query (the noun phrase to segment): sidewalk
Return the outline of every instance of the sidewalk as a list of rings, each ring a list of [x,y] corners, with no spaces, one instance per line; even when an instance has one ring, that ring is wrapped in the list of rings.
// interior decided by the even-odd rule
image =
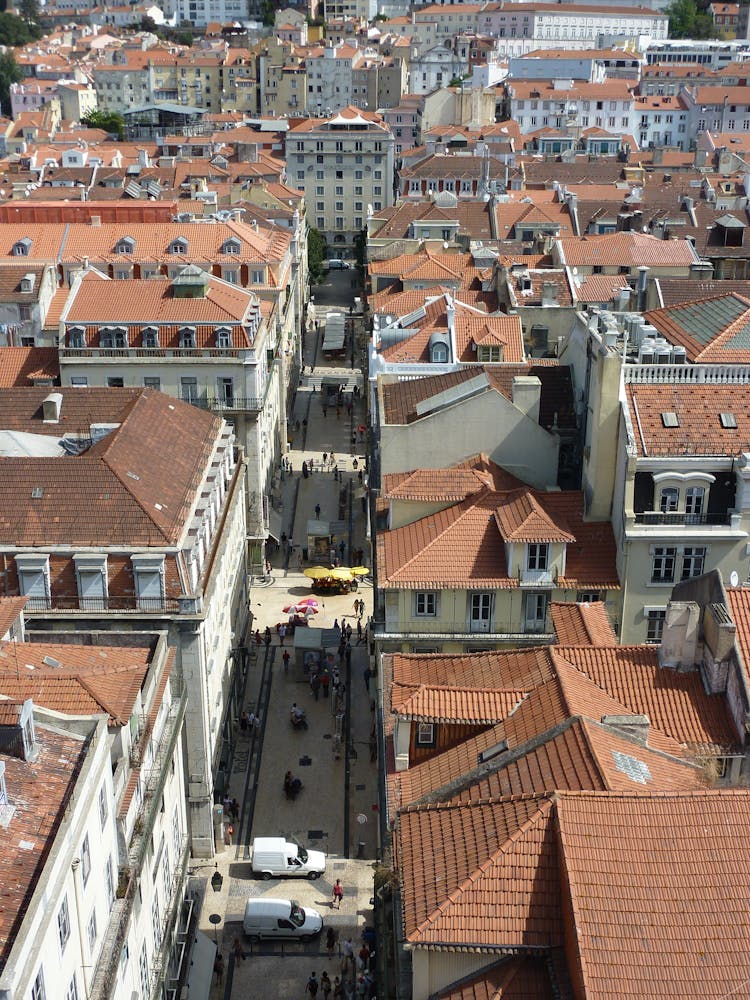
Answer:
[[[275,624],[285,620],[284,606],[312,593],[311,581],[304,576],[299,561],[308,519],[315,517],[315,505],[320,504],[322,520],[340,520],[340,490],[359,490],[359,477],[352,467],[355,456],[363,469],[365,454],[352,452],[352,428],[357,438],[356,448],[365,448],[355,428],[366,423],[364,392],[355,400],[350,417],[343,406],[338,420],[334,409],[324,416],[317,387],[326,370],[316,366],[313,375],[304,376],[297,393],[290,431],[294,439],[288,456],[294,469],[279,482],[283,508],[283,530],[294,545],[271,557],[271,577],[261,584],[254,580],[250,596],[254,628],[271,627],[272,646],[253,647],[243,709],[260,713],[262,726],[248,735],[239,734],[229,786],[229,797],[238,799],[241,809],[233,843],[217,856],[217,870],[224,876],[221,891],[215,894],[207,884],[198,926],[217,941],[224,956],[224,983],[213,987],[211,997],[240,997],[244,1000],[302,995],[310,972],[327,968],[331,979],[341,974],[339,956],[329,961],[325,948],[325,932],[315,943],[285,945],[283,956],[278,943],[266,942],[253,948],[253,957],[236,964],[229,954],[237,935],[248,953],[251,947],[241,936],[241,919],[248,896],[293,898],[320,911],[326,925],[335,927],[340,944],[350,935],[357,951],[365,921],[373,922],[370,904],[378,836],[377,763],[370,760],[370,732],[375,720],[376,678],[364,679],[370,661],[368,644],[356,645],[355,598],[365,600],[364,624],[372,612],[372,584],[368,577],[354,594],[318,597],[320,612],[311,624],[327,628],[350,621],[353,629],[348,703],[350,736],[347,754],[334,755],[335,720],[330,698],[316,701],[306,679],[291,668],[285,673]],[[255,836],[287,835],[328,854],[327,870],[319,880],[257,880],[250,871],[249,848]],[[372,565],[362,504],[358,497],[352,501],[351,536],[346,515],[344,564],[350,564],[350,549],[364,549],[364,564]],[[323,452],[335,454],[342,481],[338,483],[331,471],[301,475],[302,461],[321,467]],[[297,800],[287,801],[282,789],[284,773],[290,769],[304,781]],[[309,730],[293,731],[289,722],[289,706],[295,701],[307,711]],[[306,335],[304,358],[307,369],[314,362],[317,343],[314,331]],[[340,910],[331,910],[332,886],[339,877],[346,891]],[[211,913],[223,918],[213,926],[209,920]],[[359,373],[348,368],[350,382]],[[211,871],[195,873],[210,879]],[[291,431],[297,419],[301,430]]]

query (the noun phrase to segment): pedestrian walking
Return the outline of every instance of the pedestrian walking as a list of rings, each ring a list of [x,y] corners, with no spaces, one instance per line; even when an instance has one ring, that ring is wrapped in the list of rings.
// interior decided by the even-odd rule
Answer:
[[[362,972],[366,969],[369,959],[369,950],[366,944],[363,943],[359,951],[357,958],[357,969]]]
[[[347,623],[346,628],[346,635],[347,643],[350,643],[352,634],[352,628],[351,623]]]
[[[235,959],[235,964],[240,963],[244,960],[245,955],[242,947],[242,943],[238,935],[234,940],[233,945],[233,951]]]
[[[258,646],[262,645],[263,640],[259,629],[256,629],[255,636],[255,640],[256,646]]]
[[[320,676],[320,681],[322,692],[324,699],[327,699],[329,692],[330,676],[327,670],[323,670]]]
[[[345,939],[342,948],[342,970],[346,970],[350,962],[353,966],[354,947],[351,935]]]
[[[327,408],[324,404],[323,406],[323,414],[324,418],[327,418]]]
[[[282,657],[285,675],[288,673],[288,669],[290,657],[289,649],[285,649]]]
[[[341,902],[343,898],[344,891],[340,879],[337,879],[333,888],[332,899],[332,908],[340,909]]]
[[[345,544],[343,540],[342,538],[338,546],[341,560],[343,561],[344,557],[345,549]]]
[[[297,561],[298,569],[302,571],[303,563],[303,559],[302,550],[300,549],[297,556]]]
[[[285,638],[287,631],[287,624],[282,623],[279,628],[279,635],[280,645],[283,647]]]
[[[271,631],[269,626],[266,626],[264,638],[265,645],[267,648],[271,645],[272,637]]]
[[[369,694],[370,674],[369,664],[364,670],[363,675],[365,685],[367,693]]]
[[[316,973],[313,971],[306,985],[305,991],[309,994],[311,998],[315,998],[317,995],[319,985],[318,981],[316,977]]]
[[[243,711],[240,718],[240,728],[242,733],[245,734],[248,732],[248,716],[246,711]]]
[[[310,686],[316,702],[319,700],[319,693],[321,685],[320,675],[315,671],[311,676],[310,681]]]
[[[335,456],[333,452],[331,452],[329,458],[329,463],[330,467],[335,465]]]
[[[240,809],[239,803],[237,799],[233,798],[231,802],[231,809],[230,809],[233,820],[237,821],[239,819]]]
[[[357,623],[357,634],[358,640],[360,640],[362,636],[362,627],[361,618],[358,618]]]
[[[339,626],[338,619],[334,619],[333,628],[335,630],[339,630]]]
[[[333,1000],[343,1000],[344,996],[344,992],[342,984],[339,977],[336,976],[333,983]]]
[[[333,959],[337,938],[337,933],[333,927],[329,926],[327,929],[326,938],[326,947],[329,959]]]
[[[327,465],[328,456],[327,452],[324,452],[322,456],[322,460],[323,466]]]
[[[300,427],[301,427],[299,418],[295,422],[295,429],[298,433],[300,431]]]
[[[224,970],[223,959],[223,955],[221,951],[217,951],[214,962],[213,970],[215,975],[215,981],[217,985],[221,985],[223,981],[223,974]]]
[[[316,504],[314,509],[315,511],[316,519],[319,519],[321,510],[320,503]]]
[[[348,643],[345,648],[345,660],[347,669],[350,669],[351,665],[351,660],[352,652],[351,647]]]
[[[324,1000],[328,1000],[332,989],[332,985],[329,977],[327,971],[323,970],[320,981],[320,987]]]

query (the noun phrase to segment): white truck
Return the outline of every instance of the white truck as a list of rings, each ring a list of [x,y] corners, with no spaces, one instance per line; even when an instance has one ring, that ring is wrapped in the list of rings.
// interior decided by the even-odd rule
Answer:
[[[325,872],[326,857],[323,852],[307,849],[293,842],[289,842],[282,837],[258,837],[253,840],[252,871],[265,879],[277,877],[298,876],[316,879]]]
[[[296,901],[272,898],[262,898],[247,900],[243,921],[243,932],[251,939],[257,941],[263,938],[299,938],[304,941],[310,941],[322,931],[323,921],[321,914],[316,910],[300,906]]]

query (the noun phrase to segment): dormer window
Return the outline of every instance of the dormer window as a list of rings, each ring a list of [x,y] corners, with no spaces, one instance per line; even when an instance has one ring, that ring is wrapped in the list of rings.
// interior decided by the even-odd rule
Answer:
[[[32,242],[30,238],[26,237],[14,243],[12,250],[12,254],[16,256],[28,256],[31,250]]]
[[[86,347],[85,330],[83,327],[77,326],[79,327],[70,327],[68,334],[69,347],[78,349]]]
[[[142,347],[149,349],[157,349],[159,345],[158,331],[156,327],[145,327],[142,331]]]
[[[196,333],[194,327],[182,327],[179,332],[179,347],[185,349],[195,349],[196,345]]]
[[[115,246],[115,253],[120,254],[132,254],[135,249],[135,240],[129,236],[125,236],[119,240]]]
[[[30,272],[23,276],[20,283],[20,292],[27,293],[33,292],[35,286],[36,276],[35,274]]]
[[[99,340],[99,344],[100,348],[109,349],[125,349],[129,346],[128,343],[127,330],[122,327],[104,327],[100,329]]]
[[[239,254],[241,249],[240,241],[234,238],[227,239],[222,245],[220,252],[224,254]]]
[[[187,254],[188,250],[188,244],[186,238],[181,237],[172,241],[169,247],[169,254]]]
[[[35,735],[35,729],[33,713],[33,700],[27,699],[21,708],[19,720],[22,735],[24,754],[24,759],[28,762],[32,761],[37,757],[39,750]]]
[[[225,327],[216,328],[216,348],[232,348],[232,333],[230,329]]]
[[[679,489],[672,487],[662,488],[660,495],[660,513],[671,513],[678,510],[679,502]]]
[[[549,547],[547,543],[529,543],[527,547],[527,568],[532,571],[542,571],[547,570],[549,562]]]

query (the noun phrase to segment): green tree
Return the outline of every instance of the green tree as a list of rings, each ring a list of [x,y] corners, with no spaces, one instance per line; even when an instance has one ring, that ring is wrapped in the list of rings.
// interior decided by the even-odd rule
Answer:
[[[81,124],[91,128],[101,129],[110,134],[115,135],[118,139],[123,140],[125,133],[125,121],[122,115],[117,112],[108,112],[97,109],[93,109],[81,117]]]
[[[10,85],[21,81],[24,75],[23,72],[16,62],[14,54],[11,49],[4,52],[0,53],[0,107],[3,112],[10,114]]]
[[[37,0],[20,0],[18,7],[21,18],[29,24],[37,24],[39,19],[39,12]]]
[[[323,270],[322,265],[326,257],[327,244],[325,238],[321,232],[315,228],[310,228],[308,231],[307,243],[308,257],[308,265],[310,280],[312,284],[316,284],[320,282]]]
[[[711,17],[700,8],[696,0],[673,0],[664,10],[669,18],[669,34],[671,38],[684,38],[705,39],[718,37],[713,25]]]
[[[3,11],[0,15],[0,45],[11,46],[21,46],[41,37],[41,29],[35,24],[31,24],[21,18]]]

